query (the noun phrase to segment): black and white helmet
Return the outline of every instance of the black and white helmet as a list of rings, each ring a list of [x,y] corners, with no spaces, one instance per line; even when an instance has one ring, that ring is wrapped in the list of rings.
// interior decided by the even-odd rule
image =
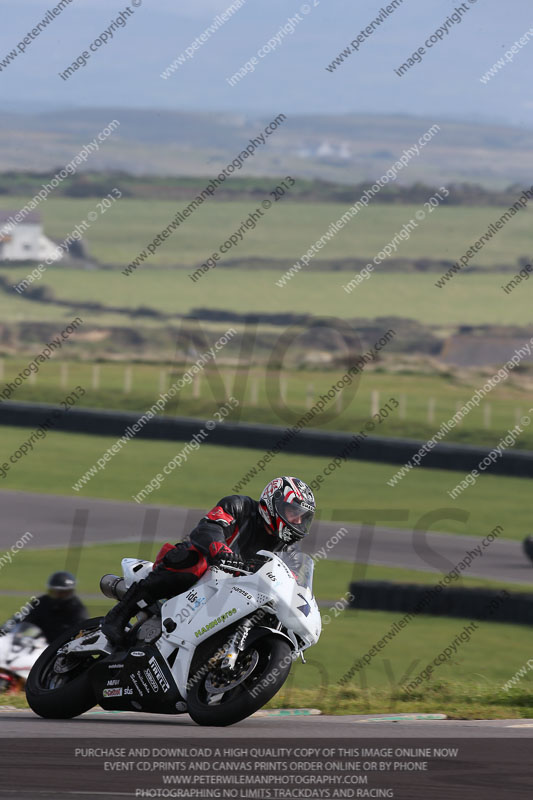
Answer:
[[[316,509],[315,499],[312,491],[307,484],[297,478],[284,476],[270,481],[262,492],[259,501],[259,511],[266,524],[268,531],[282,542],[290,544],[302,539],[308,534]]]
[[[73,596],[76,586],[76,579],[70,572],[64,571],[59,571],[50,575],[47,584],[48,593],[53,597],[57,599],[67,599]]]

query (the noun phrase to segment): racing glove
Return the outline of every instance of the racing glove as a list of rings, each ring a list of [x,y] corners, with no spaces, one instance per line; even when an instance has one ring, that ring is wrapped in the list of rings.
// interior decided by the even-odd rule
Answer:
[[[220,562],[234,558],[233,552],[226,544],[216,541],[210,543],[207,558],[208,563],[214,565]]]
[[[208,562],[212,565],[224,565],[233,567],[237,569],[241,568],[242,569],[246,568],[245,562],[240,558],[234,554],[232,550],[224,544],[219,542],[212,542],[209,547],[209,554],[207,557]]]

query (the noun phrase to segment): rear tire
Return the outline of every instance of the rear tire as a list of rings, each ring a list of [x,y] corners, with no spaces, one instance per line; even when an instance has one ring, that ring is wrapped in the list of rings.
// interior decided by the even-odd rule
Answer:
[[[204,674],[192,687],[187,696],[187,709],[191,717],[197,724],[213,726],[227,726],[245,719],[263,706],[278,692],[288,676],[292,661],[290,655],[293,649],[289,642],[277,635],[268,634],[252,642],[238,658],[243,660],[253,649],[259,653],[259,661],[251,674],[240,684],[224,693],[218,702],[209,702],[210,696],[205,685],[209,674]],[[206,664],[218,648],[214,641],[209,640],[195,659],[197,665]],[[194,661],[191,670],[191,676],[195,674]]]
[[[88,631],[99,627],[103,618],[99,617],[85,621],[58,637],[39,657],[31,669],[26,685],[26,697],[32,710],[42,717],[50,719],[69,719],[80,715],[92,708],[96,702],[91,683],[90,670],[98,658],[90,655],[74,667],[69,672],[57,674],[53,669],[58,649],[75,638],[82,631]]]

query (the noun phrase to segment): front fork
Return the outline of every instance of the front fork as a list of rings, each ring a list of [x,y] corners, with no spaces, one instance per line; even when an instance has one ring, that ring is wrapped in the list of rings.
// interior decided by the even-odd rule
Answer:
[[[234,670],[239,653],[244,650],[246,641],[253,626],[251,620],[246,620],[242,627],[235,632],[228,642],[228,646],[220,665],[222,669]],[[307,663],[301,650],[299,655],[303,664]],[[279,623],[278,628],[281,628],[281,623]]]
[[[233,634],[228,643],[228,646],[220,665],[222,669],[234,670],[239,653],[243,651],[250,631],[253,626],[251,620],[245,620],[242,626]]]

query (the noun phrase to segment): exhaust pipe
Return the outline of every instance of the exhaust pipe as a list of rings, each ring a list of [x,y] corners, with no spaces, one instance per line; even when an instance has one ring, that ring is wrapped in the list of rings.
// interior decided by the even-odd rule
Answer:
[[[119,600],[123,597],[127,590],[125,584],[124,578],[111,574],[105,574],[100,581],[100,588],[103,594],[110,599]]]

